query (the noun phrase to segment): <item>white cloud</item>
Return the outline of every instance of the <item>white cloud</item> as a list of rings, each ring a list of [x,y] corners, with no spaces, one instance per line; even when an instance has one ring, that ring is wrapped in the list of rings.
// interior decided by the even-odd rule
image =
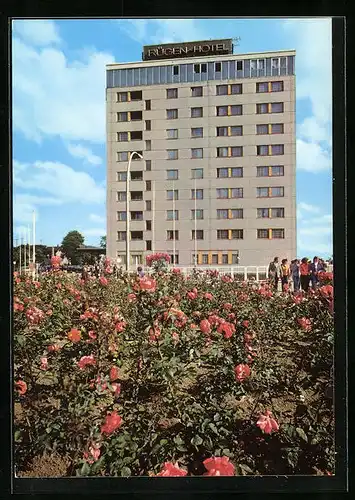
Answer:
[[[91,228],[83,230],[80,232],[85,236],[103,237],[106,233],[106,229],[104,228]]]
[[[14,162],[14,185],[18,187],[34,190],[38,190],[48,194],[64,203],[104,203],[105,199],[105,191],[102,187],[97,185],[95,181],[90,175],[85,172],[76,171],[67,165],[57,162],[42,162],[38,161],[32,164],[26,164],[18,162]]]
[[[102,159],[98,156],[93,154],[93,152],[88,148],[80,144],[68,144],[67,147],[68,151],[73,157],[81,159],[93,165],[98,165],[102,164]]]
[[[85,54],[85,61],[69,61],[61,50],[48,47],[38,49],[27,45],[15,37],[12,44],[13,60],[13,118],[14,128],[24,134],[28,139],[38,141],[49,136],[61,136],[64,140],[75,141],[86,140],[102,144],[105,140],[105,64],[114,62],[113,56],[107,53],[93,51]]]
[[[315,142],[306,142],[301,139],[297,139],[296,143],[297,165],[298,169],[313,173],[317,173],[330,170],[332,165],[331,160],[331,156],[319,143]]]
[[[308,140],[310,137],[314,141],[329,141],[329,131],[327,127],[319,124],[314,116],[305,119],[299,126],[297,131],[300,138]]]
[[[320,213],[321,210],[320,207],[314,205],[308,204],[304,202],[300,202],[297,208],[303,211],[314,213]]]
[[[57,27],[54,21],[50,20],[35,20],[30,19],[26,20],[13,20],[13,29],[14,33],[18,35],[26,41],[34,45],[43,46],[47,45],[52,44],[60,43],[61,40],[58,31]]]
[[[104,223],[106,221],[105,217],[100,216],[96,214],[90,214],[89,217],[90,221],[100,223]]]
[[[297,207],[297,237],[298,247],[304,254],[318,254],[324,257],[328,257],[333,254],[332,247],[332,231],[333,219],[332,214],[323,213],[320,207],[303,202],[300,202]]]
[[[332,233],[332,229],[331,227],[323,226],[312,225],[312,227],[302,228],[299,229],[299,234],[302,235],[313,235],[311,236],[327,235]]]

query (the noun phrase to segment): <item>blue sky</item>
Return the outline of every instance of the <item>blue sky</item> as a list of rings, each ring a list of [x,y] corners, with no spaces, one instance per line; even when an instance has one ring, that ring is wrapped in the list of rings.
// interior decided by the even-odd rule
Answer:
[[[105,134],[105,64],[141,60],[142,45],[195,40],[242,37],[236,52],[246,53],[271,50],[296,49],[297,143],[297,196],[298,256],[318,254],[325,257],[332,255],[332,193],[331,150],[332,144],[331,121],[332,98],[331,19],[294,19],[207,19],[43,20],[13,20],[12,50],[13,54],[13,150],[14,174],[14,242],[31,223],[33,210],[37,216],[36,242],[51,245],[59,244],[68,231],[76,229],[84,235],[86,244],[98,244],[100,237],[106,233],[105,210],[106,167]]]

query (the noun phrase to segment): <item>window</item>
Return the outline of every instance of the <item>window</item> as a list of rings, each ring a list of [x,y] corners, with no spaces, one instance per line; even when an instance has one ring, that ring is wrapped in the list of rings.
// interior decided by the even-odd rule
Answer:
[[[151,160],[146,160],[146,171],[151,171]]]
[[[257,218],[269,218],[269,209],[267,208],[258,208],[257,211]]]
[[[229,239],[229,231],[227,230],[217,230],[217,239]]]
[[[284,124],[271,124],[271,134],[283,134],[284,132]]]
[[[272,229],[271,231],[271,235],[272,239],[284,239],[284,229]]]
[[[127,179],[127,172],[125,171],[119,171],[121,172],[117,172],[117,181],[119,182],[126,181]]]
[[[145,103],[145,109],[147,110],[151,110],[151,100],[146,100]]]
[[[171,264],[179,265],[177,264],[179,264],[179,255],[177,254],[174,255],[170,254],[170,257],[171,261],[170,259]]]
[[[201,220],[204,218],[203,209],[197,209],[195,210],[191,210],[191,219],[194,220]]]
[[[179,231],[177,230],[167,230],[167,237],[166,239],[170,241],[173,240],[179,240]]]
[[[178,90],[177,88],[173,88],[171,89],[167,89],[167,99],[171,99],[179,97],[178,96]]]
[[[128,152],[118,152],[117,155],[117,160],[118,162],[123,161],[128,161]]]
[[[258,104],[256,105],[257,111],[256,109],[257,114],[267,114],[268,112],[268,104],[266,103],[262,103],[264,104]]]
[[[271,187],[271,197],[283,197],[284,195],[284,187]]]
[[[151,200],[147,200],[146,203],[146,211],[151,211],[152,204]]]
[[[177,200],[179,199],[178,194],[178,190],[168,190],[166,191],[167,195],[167,200],[173,200],[174,198],[174,193],[175,195],[175,200]]]
[[[260,239],[268,239],[269,237],[269,233],[268,229],[258,229],[257,232],[257,238]]]
[[[200,73],[200,64],[194,64],[194,73]]]
[[[233,116],[242,115],[242,105],[234,105],[230,106],[230,115]]]
[[[178,129],[168,129],[166,130],[167,134],[167,139],[178,139]]]
[[[268,134],[268,125],[266,124],[260,124],[256,125],[256,132],[259,136],[260,135]]]
[[[203,189],[191,189],[191,199],[196,199],[202,200],[203,198]],[[196,195],[196,198],[195,197]]]
[[[272,145],[271,148],[271,155],[284,155],[284,145]]]
[[[128,100],[128,92],[120,92],[117,94],[118,102],[127,102]]]
[[[191,158],[196,159],[203,158],[203,148],[192,148],[191,151]]]
[[[152,222],[151,220],[147,220],[146,223],[146,230],[149,231],[152,229]]]
[[[199,97],[203,96],[203,87],[201,86],[197,87],[192,87],[191,90],[191,96],[194,97]]]
[[[204,238],[204,231],[202,230],[196,230],[196,233],[195,230],[192,230],[192,240],[203,240]]]
[[[220,147],[218,148],[217,149],[217,157],[228,157],[228,147]]]
[[[167,220],[178,220],[179,218],[178,210],[167,210],[166,215]]]
[[[203,136],[203,128],[201,127],[197,127],[199,128],[191,128],[191,137],[194,138],[202,138]]]
[[[178,110],[176,109],[167,109],[166,111],[167,115],[167,119],[177,119],[178,117]]]
[[[143,199],[143,192],[141,191],[131,191],[130,196],[131,194],[131,201],[142,201]]]
[[[126,211],[118,211],[117,214],[117,221],[126,221],[127,217],[126,216]]]
[[[178,178],[178,170],[169,170],[165,171],[167,172],[167,180],[177,180]]]
[[[268,92],[268,82],[261,82],[256,84],[256,92],[259,93],[264,93]]]
[[[201,73],[207,73],[207,65],[206,63],[202,63],[201,66]]]
[[[280,166],[272,166],[271,169],[271,176],[284,176],[284,166],[278,165]]]
[[[267,156],[269,153],[269,149],[268,145],[261,145],[257,146],[257,155],[260,156]]]
[[[149,131],[151,130],[151,120],[146,120],[145,122],[146,130]]]
[[[243,209],[231,209],[230,214],[230,218],[233,219],[243,219]]]
[[[243,69],[243,61],[241,60],[236,62],[236,67],[237,71],[242,71]]]
[[[203,108],[201,107],[194,107],[192,108],[191,109],[191,117],[194,118],[203,117]]]
[[[152,150],[151,149],[151,140],[146,140],[145,142],[147,152],[148,151]]]
[[[117,135],[117,141],[120,142],[124,142],[128,141],[129,137],[128,139],[128,132],[119,132]]]
[[[117,201],[120,202],[126,201],[126,191],[120,191],[122,192],[117,192]]]
[[[216,94],[219,95],[228,95],[228,85],[217,85],[216,88]]]
[[[217,109],[217,116],[228,116],[228,106],[218,106]]]
[[[192,179],[203,179],[203,168],[195,168],[197,169],[192,169]]]
[[[128,120],[128,113],[126,112],[121,112],[117,113],[117,121],[120,122],[127,122]]]
[[[285,216],[284,212],[284,208],[272,208],[271,211],[271,218],[284,218]]]
[[[233,95],[238,94],[242,94],[242,84],[233,84],[230,86],[231,90],[231,94]]]
[[[220,188],[216,190],[217,194],[217,199],[228,199],[228,188]]]
[[[151,191],[151,181],[149,180],[147,181],[146,182],[146,191]]]
[[[142,111],[133,111],[130,113],[131,121],[138,121],[142,120]]]
[[[137,140],[142,140],[143,136],[143,132],[141,131],[133,131],[131,132],[130,133],[130,138],[132,141]]]
[[[280,103],[271,103],[271,113],[283,113],[284,111],[284,103],[282,102],[278,102]]]
[[[208,263],[208,254],[202,254],[202,263],[203,265],[207,265]]]
[[[212,264],[218,265],[218,254],[212,254]]]
[[[230,136],[242,136],[243,134],[243,127],[241,126],[231,126],[230,129]]]
[[[230,191],[230,198],[243,198],[243,188],[232,188]]]
[[[179,66],[173,66],[173,75],[175,76],[179,75]]]
[[[228,209],[217,209],[217,219],[228,219]]]
[[[178,159],[178,150],[176,149],[172,149],[174,150],[167,150],[167,159],[170,160],[174,160]]]
[[[138,101],[142,100],[142,91],[131,91],[130,94],[131,101]]]
[[[239,264],[239,253],[235,254],[232,254],[232,264]]]
[[[231,239],[243,239],[243,229],[234,229],[232,230],[231,231]]]
[[[126,231],[118,231],[117,234],[117,241],[126,241]]]
[[[263,198],[265,197],[269,197],[269,188],[267,187],[258,187],[257,190],[257,197]]]
[[[131,211],[131,220],[134,221],[142,221],[143,219],[143,211]]]
[[[241,146],[234,146],[236,147],[231,147],[231,157],[242,157],[243,155],[243,147]]]
[[[269,167],[267,166],[258,166],[257,169],[257,177],[268,177],[269,175]]]
[[[216,62],[215,65],[215,72],[221,72],[221,64],[220,62]]]
[[[228,136],[228,127],[217,127],[217,136]]]
[[[143,240],[143,231],[131,231],[131,240],[134,241],[139,241]]]
[[[228,178],[229,176],[228,172],[228,168],[217,168],[217,178]]]
[[[130,173],[130,177],[132,181],[142,181],[143,179],[143,171],[131,171]]]
[[[228,264],[228,254],[222,254],[222,264]]]
[[[231,173],[230,177],[234,178],[238,178],[243,177],[243,167],[233,167],[232,169],[231,167],[230,175]]]
[[[284,89],[284,82],[282,81],[274,81],[272,82],[271,83],[271,90],[272,92],[276,92],[283,91]]]
[[[146,240],[146,249],[147,251],[151,251],[152,249],[152,241],[150,240]]]

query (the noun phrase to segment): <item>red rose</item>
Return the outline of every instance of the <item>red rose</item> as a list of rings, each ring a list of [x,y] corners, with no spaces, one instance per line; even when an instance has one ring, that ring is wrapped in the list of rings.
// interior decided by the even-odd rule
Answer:
[[[146,277],[144,277],[139,279],[139,285],[141,290],[145,290],[150,292],[154,292],[156,289],[156,280]]]
[[[248,328],[249,326],[249,321],[248,320],[244,320],[242,324],[245,328]]]
[[[300,326],[306,331],[310,331],[312,328],[311,321],[308,319],[304,317],[302,318],[300,318],[297,320]]]
[[[232,304],[228,303],[224,303],[223,306],[224,309],[229,310],[232,308]]]
[[[122,418],[117,414],[118,413],[114,411],[106,415],[105,422],[101,427],[101,433],[104,434],[111,434],[117,430],[121,425],[122,423]]]
[[[235,466],[230,462],[228,457],[212,457],[205,460],[203,463],[208,472],[203,475],[208,476],[234,476],[235,472]]]
[[[249,377],[251,372],[250,367],[246,364],[239,364],[234,368],[236,380],[240,382],[244,381],[245,378]]]
[[[26,382],[20,380],[15,383],[17,390],[20,395],[24,395],[27,391],[27,386]]]
[[[99,282],[100,280],[101,285],[106,286],[107,286],[108,282],[107,278],[106,278],[103,276],[101,276]]]
[[[77,329],[72,328],[68,335],[67,334],[68,339],[74,343],[79,342],[81,339],[81,332]]]
[[[81,357],[81,358],[78,363],[77,363],[80,369],[84,369],[86,366],[91,365],[95,365],[96,363],[96,362],[93,355],[89,355],[91,356],[85,356]]]
[[[189,291],[191,292],[187,292],[187,295],[190,300],[193,300],[197,298],[197,293],[193,292],[195,291]]]
[[[136,301],[137,299],[136,295],[134,293],[130,293],[129,295],[128,293],[128,301],[131,303]]]
[[[207,292],[207,293],[204,294],[204,298],[208,300],[213,300],[213,298],[214,298],[212,294]]]
[[[278,431],[279,430],[279,426],[277,422],[272,416],[271,411],[267,410],[264,415],[260,415],[259,419],[256,424],[264,433],[269,434],[274,430],[274,431]]]
[[[163,468],[160,473],[157,474],[157,476],[166,477],[171,477],[186,476],[188,471],[184,471],[186,470],[180,468],[177,463],[174,464],[170,462],[165,462]]]
[[[110,369],[110,380],[113,381],[117,380],[119,377],[119,371],[118,367],[114,366]]]
[[[205,319],[200,322],[200,328],[203,333],[207,334],[211,333],[211,326],[208,320],[206,319]]]

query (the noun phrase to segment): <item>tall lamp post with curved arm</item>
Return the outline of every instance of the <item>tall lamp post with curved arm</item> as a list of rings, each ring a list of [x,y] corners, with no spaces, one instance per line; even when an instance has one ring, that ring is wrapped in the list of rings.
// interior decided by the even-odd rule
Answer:
[[[130,230],[129,205],[129,196],[130,178],[130,174],[131,162],[134,155],[136,155],[142,159],[144,159],[142,155],[134,151],[130,153],[129,159],[127,167],[126,184],[126,271],[129,272],[130,264],[130,238],[129,234]]]

